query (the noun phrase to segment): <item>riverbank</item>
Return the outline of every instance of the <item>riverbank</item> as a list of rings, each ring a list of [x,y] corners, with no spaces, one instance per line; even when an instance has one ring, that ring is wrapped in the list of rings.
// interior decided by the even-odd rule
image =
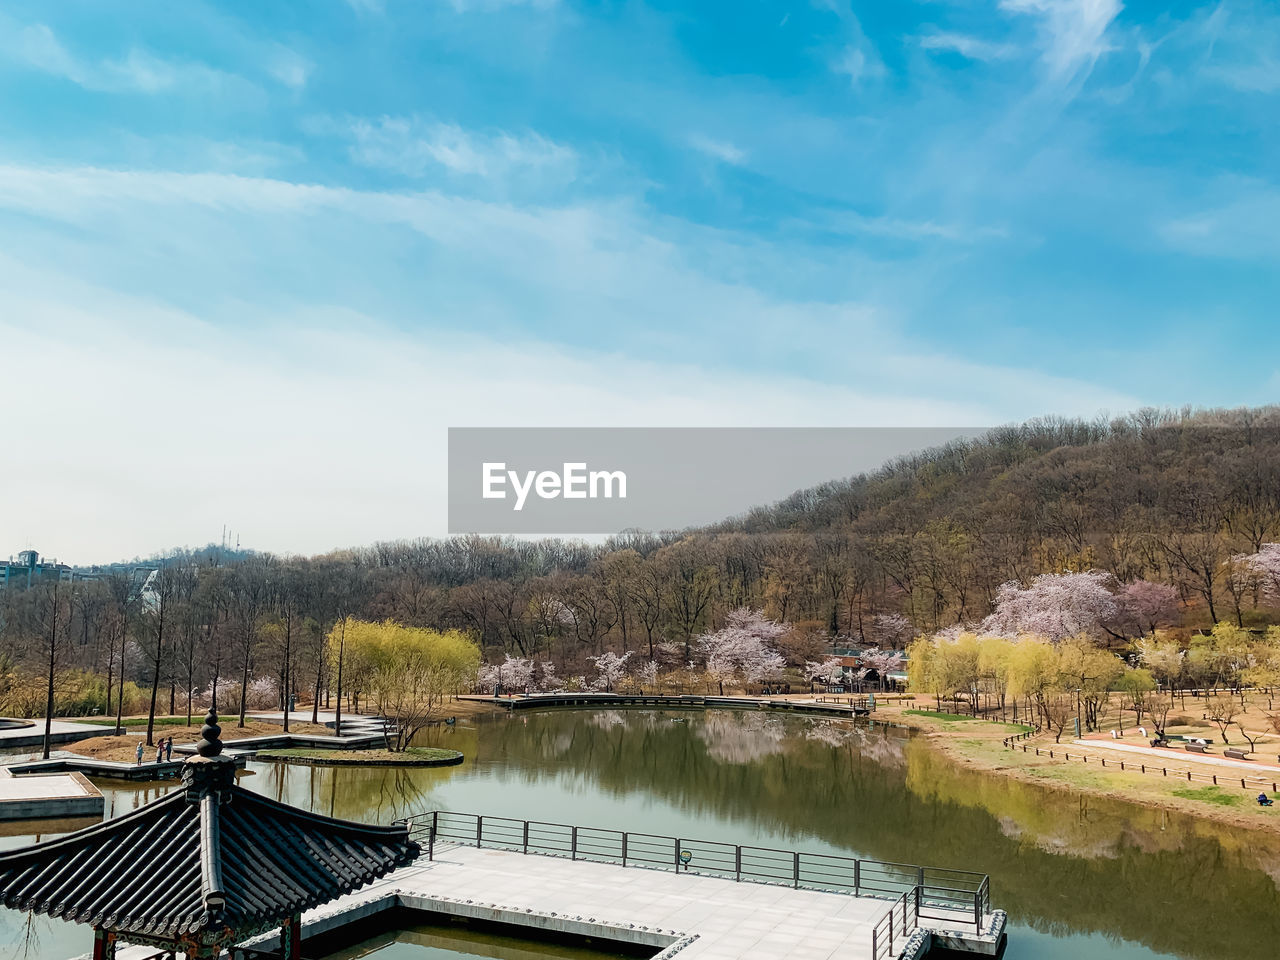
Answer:
[[[113,733],[82,740],[64,748],[67,752],[98,760],[135,762],[138,743],[143,742],[143,760],[154,761],[156,748],[145,746],[145,722],[140,729],[138,725],[126,725],[126,732],[118,737]],[[225,743],[233,747],[237,740],[254,737],[279,736],[282,729],[279,724],[260,721],[247,722],[244,727],[237,726],[234,721],[223,726]],[[175,747],[195,744],[201,737],[201,723],[189,725],[169,722],[155,727],[155,741],[173,736]],[[294,722],[291,726],[294,734],[331,735],[333,731],[321,725]]]
[[[1041,755],[1003,746],[1004,739],[1028,729],[1022,725],[936,713],[924,705],[905,702],[883,705],[872,715],[872,719],[904,725],[917,731],[931,746],[962,767],[1056,789],[1153,806],[1223,824],[1280,833],[1280,800],[1271,808],[1258,807],[1255,798],[1257,790],[1243,789],[1238,784],[1217,786],[1119,768],[1118,763],[1103,766],[1062,759],[1075,749],[1077,758],[1083,748],[1054,744],[1051,735],[1028,742],[1030,746],[1041,745]],[[1194,762],[1174,755],[1183,770]],[[1047,756],[1048,746],[1054,748],[1054,758]]]

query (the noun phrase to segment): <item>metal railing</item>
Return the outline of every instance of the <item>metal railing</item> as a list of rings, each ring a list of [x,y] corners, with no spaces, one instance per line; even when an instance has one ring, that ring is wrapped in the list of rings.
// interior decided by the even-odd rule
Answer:
[[[871,960],[898,957],[897,942],[907,940],[919,926],[917,912],[913,909],[919,887],[903,893],[894,904],[886,915],[873,927],[871,935]]]
[[[981,930],[983,917],[991,912],[989,877],[975,872],[661,835],[435,810],[400,820],[433,860],[436,842],[444,841],[471,846],[661,870],[889,900],[906,904],[914,928],[924,918]],[[906,927],[901,918],[892,931],[885,934],[892,942]]]

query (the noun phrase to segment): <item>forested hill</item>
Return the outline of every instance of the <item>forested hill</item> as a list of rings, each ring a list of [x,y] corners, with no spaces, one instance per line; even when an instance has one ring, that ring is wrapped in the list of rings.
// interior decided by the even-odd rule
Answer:
[[[482,641],[489,656],[537,656],[582,671],[589,655],[630,650],[684,664],[699,633],[723,625],[727,612],[747,605],[784,624],[801,645],[784,651],[794,663],[816,654],[836,635],[892,647],[913,634],[981,620],[991,612],[1001,584],[1051,572],[1103,570],[1115,575],[1114,588],[1144,580],[1174,586],[1177,610],[1160,615],[1165,625],[1186,630],[1224,619],[1248,625],[1274,621],[1273,601],[1250,566],[1232,560],[1280,537],[1280,408],[1228,412],[1144,412],[1109,422],[1035,421],[899,460],[872,474],[805,490],[780,503],[698,531],[617,536],[603,544],[474,536],[389,542],[310,558],[181,554],[162,562],[153,589],[170,597],[186,637],[164,656],[191,649],[186,640],[205,635],[248,657],[269,647],[282,610],[307,619],[319,639],[341,615],[467,630]],[[76,582],[59,636],[77,637],[77,657],[99,673],[112,662],[112,643],[128,614],[130,569]],[[39,677],[47,604],[39,590],[0,593],[0,640]]]
[[[772,617],[865,638],[877,616],[903,614],[921,631],[979,619],[990,612],[999,584],[1048,572],[1104,568],[1123,582],[1145,579],[1171,584],[1180,591],[1185,626],[1263,616],[1256,581],[1229,562],[1280,536],[1280,408],[1233,411],[1146,411],[1109,421],[1039,420],[993,430],[982,438],[908,456],[868,475],[806,489],[780,503],[700,530],[615,537],[599,548],[555,540],[532,542],[479,538],[382,544],[355,554],[399,583],[414,584],[440,618],[478,630],[492,643],[525,650],[558,647],[566,634],[585,650],[647,643],[654,637],[683,641],[739,605],[761,607]],[[385,612],[404,616],[406,605],[384,592]]]
[[[917,527],[947,516],[964,525],[1012,524],[1034,536],[1065,540],[1081,551],[1094,534],[1108,538],[1124,529],[1240,524],[1248,516],[1275,515],[1280,496],[1280,406],[1250,410],[1182,412],[1149,410],[1114,420],[1085,421],[1049,418],[993,429],[980,438],[931,449],[893,461],[874,473],[825,483],[708,528],[715,531],[817,530],[851,526],[872,531]],[[1253,529],[1240,532],[1257,537],[1265,532]]]

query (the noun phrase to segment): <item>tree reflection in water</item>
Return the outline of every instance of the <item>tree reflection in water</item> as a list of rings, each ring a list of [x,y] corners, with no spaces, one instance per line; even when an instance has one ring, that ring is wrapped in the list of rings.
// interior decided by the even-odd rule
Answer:
[[[253,762],[243,783],[254,790],[334,816],[377,823],[436,808],[821,851],[982,871],[992,875],[994,903],[1008,910],[1014,925],[1008,957],[1017,960],[1081,953],[1107,960],[1153,959],[1152,950],[1198,960],[1271,958],[1280,928],[1280,844],[1275,836],[1225,827],[1132,804],[1056,792],[959,767],[899,728],[749,712],[543,710],[430,729],[420,743],[462,750],[467,760],[459,767],[429,768],[288,766]],[[172,789],[173,783],[136,786],[101,783],[116,816]],[[0,910],[0,960],[22,956],[22,916]],[[73,956],[68,932],[40,926],[49,957]],[[0,846],[15,846],[22,838],[4,837]]]

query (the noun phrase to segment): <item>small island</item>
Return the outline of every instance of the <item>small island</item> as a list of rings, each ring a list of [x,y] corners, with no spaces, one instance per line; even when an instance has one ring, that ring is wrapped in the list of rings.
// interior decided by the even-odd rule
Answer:
[[[400,751],[382,749],[342,750],[318,748],[296,748],[264,750],[256,754],[257,760],[305,765],[342,766],[350,765],[428,767],[457,765],[463,762],[464,756],[461,752],[442,748],[410,747]]]

